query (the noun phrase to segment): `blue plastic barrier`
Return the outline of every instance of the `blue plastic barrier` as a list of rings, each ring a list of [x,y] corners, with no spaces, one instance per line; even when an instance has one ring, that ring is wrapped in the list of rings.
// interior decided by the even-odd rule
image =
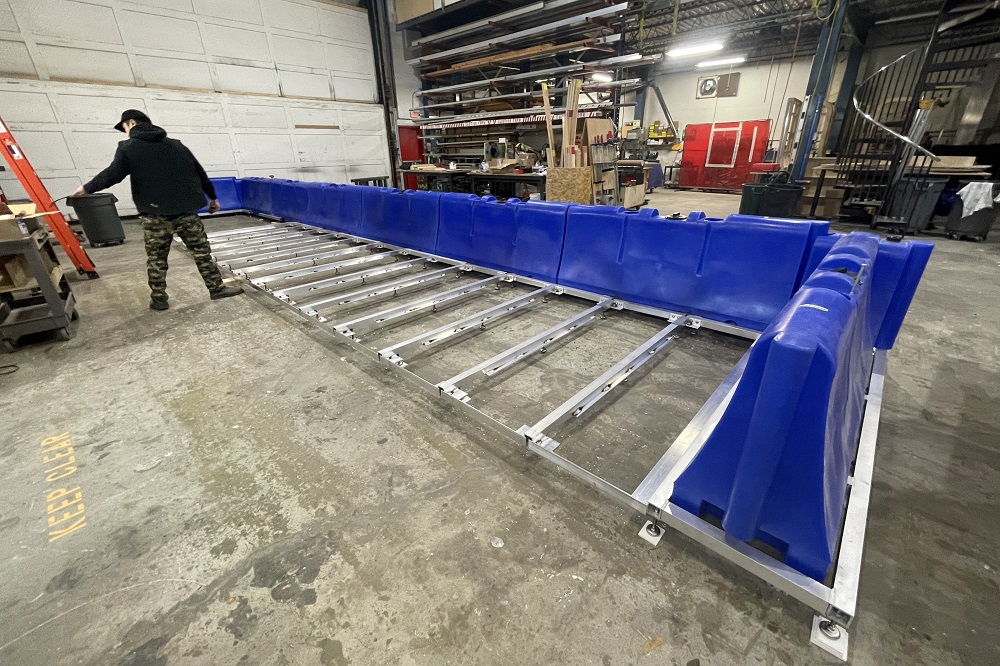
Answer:
[[[364,221],[362,227],[362,236],[391,244],[431,253],[435,252],[438,235],[441,193],[435,192],[408,190],[404,192],[392,188],[364,187],[363,201]]]
[[[523,202],[514,198],[501,205],[492,197],[481,199],[472,195],[446,195],[441,196],[441,219],[436,253],[495,269],[509,271],[547,281],[556,281],[565,233],[566,217],[570,205],[556,202]]]
[[[853,234],[842,238],[752,348],[744,374],[727,410],[699,453],[675,483],[671,502],[697,515],[715,515],[729,535],[744,541],[758,540],[782,553],[787,564],[819,581],[824,578],[832,562],[837,544],[849,470],[855,453],[874,341],[867,319],[871,284],[854,281],[862,263],[873,263],[878,250],[877,239],[867,234]]]
[[[273,214],[290,222],[303,222],[308,210],[308,197],[307,184],[292,180],[272,179],[272,204]]]
[[[271,179],[259,178],[242,178],[240,181],[240,188],[242,192],[242,197],[243,207],[248,209],[257,214],[272,214],[272,194]]]
[[[812,241],[824,230],[823,223],[731,217],[723,221],[699,217],[691,221],[660,218],[655,210],[646,209],[633,213],[620,208],[593,206],[572,206],[569,211],[559,277],[559,283],[656,307],[695,314],[762,330],[776,315],[798,287]]]
[[[242,200],[242,181],[234,177],[217,177],[210,179],[216,191],[216,196],[220,206],[220,211],[227,211],[240,210],[244,208]],[[207,212],[208,208],[207,204],[197,212],[202,213]]]

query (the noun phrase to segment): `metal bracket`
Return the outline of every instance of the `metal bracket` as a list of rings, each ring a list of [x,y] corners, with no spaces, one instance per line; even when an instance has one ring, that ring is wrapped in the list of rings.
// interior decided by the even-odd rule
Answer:
[[[849,637],[847,629],[833,621],[817,614],[813,619],[810,642],[825,651],[844,661],[847,661]]]
[[[662,538],[664,532],[664,528],[654,521],[647,520],[638,534],[644,540],[654,546],[657,546]]]
[[[685,326],[689,327],[693,329],[697,329],[701,328],[702,324],[702,320],[695,318],[690,318],[685,322]]]
[[[611,305],[610,303],[609,309],[618,310],[623,310],[625,306],[624,302],[617,300],[612,300]]]

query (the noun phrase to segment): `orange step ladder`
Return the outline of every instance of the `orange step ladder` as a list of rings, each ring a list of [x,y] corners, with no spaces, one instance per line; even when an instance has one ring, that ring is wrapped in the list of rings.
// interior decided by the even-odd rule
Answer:
[[[3,148],[2,153],[7,163],[36,206],[39,212],[48,213],[45,217],[48,225],[61,246],[80,274],[93,278],[99,277],[96,268],[65,219],[19,146],[0,117],[0,144]]]

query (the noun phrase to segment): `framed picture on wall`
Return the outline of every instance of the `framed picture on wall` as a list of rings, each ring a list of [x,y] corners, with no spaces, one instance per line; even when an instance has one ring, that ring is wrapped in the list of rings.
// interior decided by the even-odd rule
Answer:
[[[698,79],[696,94],[696,99],[702,99],[713,98],[717,96],[718,90],[719,76],[705,76]]]

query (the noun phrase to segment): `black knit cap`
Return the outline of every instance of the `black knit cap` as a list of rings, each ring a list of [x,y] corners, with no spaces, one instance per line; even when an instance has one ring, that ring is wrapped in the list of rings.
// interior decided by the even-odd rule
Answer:
[[[150,119],[146,114],[139,110],[133,109],[128,109],[122,113],[120,122],[113,127],[115,129],[124,133],[123,123],[129,120],[134,120],[141,123],[151,123]]]

